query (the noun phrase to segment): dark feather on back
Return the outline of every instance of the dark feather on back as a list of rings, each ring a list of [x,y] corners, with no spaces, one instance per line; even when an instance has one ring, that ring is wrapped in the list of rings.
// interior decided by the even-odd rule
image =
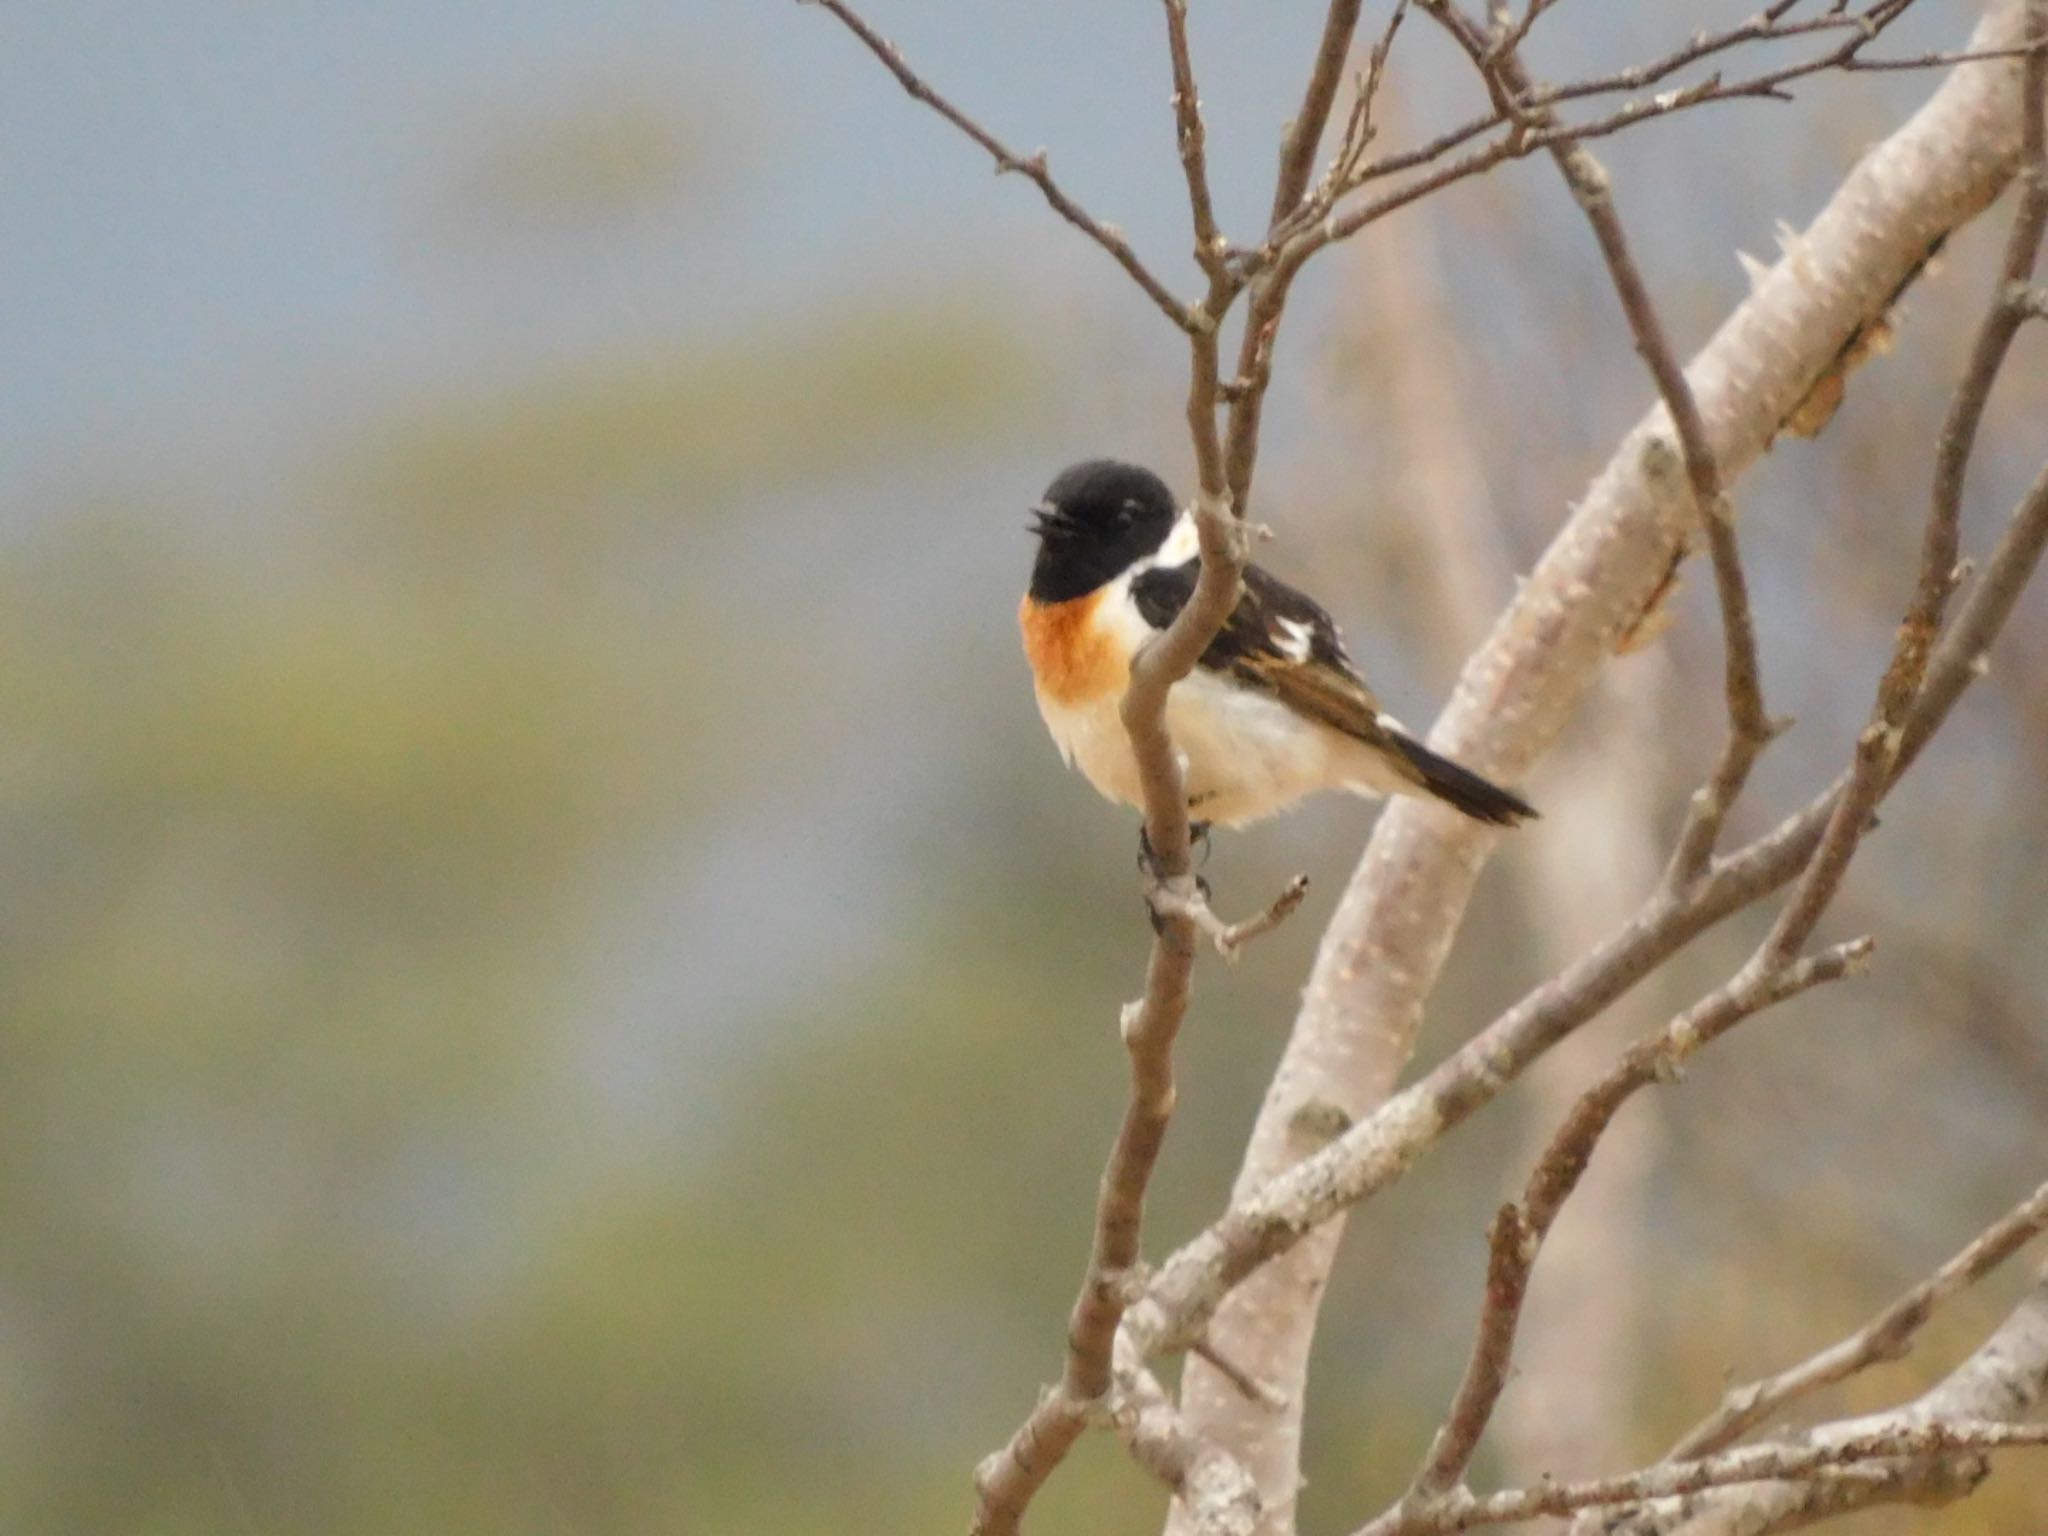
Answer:
[[[1386,744],[1376,700],[1351,666],[1336,625],[1327,612],[1306,595],[1256,565],[1246,568],[1243,593],[1227,622],[1200,658],[1199,665],[1274,695],[1305,716],[1317,719],[1371,744]],[[1199,559],[1179,566],[1145,571],[1132,582],[1131,592],[1141,617],[1155,629],[1165,629],[1190,599],[1199,571]],[[1306,633],[1305,657],[1293,630],[1286,626],[1300,626]]]

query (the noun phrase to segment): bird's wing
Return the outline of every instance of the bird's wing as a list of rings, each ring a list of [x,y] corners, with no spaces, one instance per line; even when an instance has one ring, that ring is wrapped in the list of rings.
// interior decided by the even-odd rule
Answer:
[[[1248,566],[1238,604],[1199,660],[1199,665],[1274,696],[1301,715],[1324,723],[1373,746],[1392,747],[1375,698],[1351,665],[1335,623],[1315,601],[1259,567]],[[1199,561],[1142,572],[1131,584],[1131,593],[1141,616],[1155,629],[1165,629],[1191,597],[1200,566]]]

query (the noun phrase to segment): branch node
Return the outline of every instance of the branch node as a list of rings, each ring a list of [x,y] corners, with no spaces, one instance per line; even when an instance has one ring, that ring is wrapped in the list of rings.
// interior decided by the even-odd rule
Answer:
[[[1153,1277],[1153,1272],[1150,1266],[1140,1260],[1124,1266],[1104,1271],[1096,1280],[1103,1294],[1129,1307],[1141,1296]]]
[[[1199,884],[1189,875],[1154,882],[1147,891],[1148,904],[1162,917],[1187,919],[1212,945],[1227,963],[1235,963],[1248,943],[1278,927],[1300,907],[1310,887],[1306,875],[1296,874],[1266,909],[1250,918],[1230,925],[1215,914]]]
[[[1143,1000],[1134,1000],[1124,1004],[1119,1013],[1119,1029],[1122,1040],[1128,1046],[1132,1043],[1142,1022],[1145,1009]]]
[[[1288,1123],[1290,1130],[1303,1139],[1322,1144],[1334,1141],[1350,1130],[1354,1122],[1352,1116],[1339,1105],[1327,1098],[1311,1098],[1300,1103],[1291,1113]]]
[[[1678,447],[1671,439],[1660,433],[1652,433],[1645,438],[1639,457],[1644,475],[1662,490],[1673,491],[1683,474],[1684,464]]]

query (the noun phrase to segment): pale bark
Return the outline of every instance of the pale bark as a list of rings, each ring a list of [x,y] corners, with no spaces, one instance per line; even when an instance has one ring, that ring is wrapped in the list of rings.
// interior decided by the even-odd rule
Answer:
[[[2012,173],[2018,150],[2017,68],[2005,62],[1961,66],[1909,122],[1865,157],[1820,214],[1696,357],[1687,371],[1723,479],[1730,483],[1758,457],[1785,419],[1860,327],[1878,316],[1940,238],[1984,209]],[[1398,802],[1385,812],[1325,934],[1292,1035],[1255,1127],[1232,1199],[1238,1202],[1315,1148],[1333,1110],[1355,1119],[1384,1101],[1410,1057],[1420,1016],[1495,834],[1421,802]],[[1640,614],[1690,534],[1691,494],[1682,476],[1672,473],[1671,425],[1660,407],[1630,432],[1464,672],[1455,696],[1431,736],[1434,746],[1511,783],[1552,744],[1618,637]],[[1252,1401],[1193,1364],[1182,1403],[1190,1429],[1242,1461],[1262,1490],[1264,1536],[1293,1531],[1306,1368],[1318,1309],[1341,1233],[1341,1219],[1328,1222],[1249,1278],[1225,1302],[1209,1326],[1215,1347],[1276,1389],[1285,1406]],[[1971,42],[1975,48],[2007,46],[2017,38],[2020,0],[1999,0]],[[1543,824],[1526,836],[1556,835]]]
[[[1369,360],[1358,387],[1336,386],[1333,410],[1373,421],[1385,439],[1383,473],[1369,481],[1349,462],[1320,478],[1337,484],[1372,484],[1386,502],[1350,511],[1390,521],[1415,547],[1420,594],[1404,613],[1446,672],[1456,666],[1514,587],[1504,554],[1510,535],[1466,426],[1468,411],[1503,405],[1482,393],[1461,344],[1456,305],[1443,286],[1437,240],[1422,220],[1388,221],[1347,264],[1338,324],[1342,354]],[[1636,1259],[1642,1202],[1663,1139],[1661,1112],[1647,1105],[1608,1132],[1599,1161],[1551,1238],[1528,1301],[1514,1387],[1503,1400],[1496,1421],[1513,1480],[1612,1464],[1629,1450],[1630,1388],[1646,1277]],[[1561,748],[1570,797],[1546,807],[1544,836],[1529,840],[1516,864],[1522,914],[1543,969],[1560,971],[1629,919],[1660,877],[1658,719],[1677,679],[1666,650],[1649,646],[1599,677],[1582,710],[1582,740]],[[1611,1028],[1567,1036],[1531,1080],[1525,1162],[1533,1162],[1586,1083],[1600,1076],[1613,1058]],[[1612,1011],[1639,1034],[1684,1004],[1649,983]]]

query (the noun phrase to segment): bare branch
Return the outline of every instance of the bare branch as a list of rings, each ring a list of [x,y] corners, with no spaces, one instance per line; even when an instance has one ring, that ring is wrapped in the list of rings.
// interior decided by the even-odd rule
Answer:
[[[1663,1463],[1620,1476],[1477,1495],[1460,1489],[1425,1510],[1398,1506],[1358,1530],[1355,1536],[1429,1536],[1659,1498],[1669,1498],[1732,1485],[1792,1480],[1828,1481],[1867,1462],[2048,1445],[2048,1425],[1970,1421],[1964,1420],[1890,1426],[1824,1445],[1765,1444],[1698,1461]]]
[[[1158,1381],[1120,1341],[1117,1368],[1118,1389],[1111,1411],[1112,1426],[1134,1461],[1165,1484],[1181,1503],[1197,1536],[1254,1536],[1261,1511],[1257,1489],[1245,1469],[1222,1451],[1191,1434]]]
[[[1303,198],[1343,73],[1362,6],[1362,0],[1331,0],[1301,108],[1286,129],[1282,143],[1276,189],[1268,224],[1277,227]]]
[[[1234,924],[1224,923],[1215,913],[1198,887],[1191,898],[1162,886],[1155,889],[1150,898],[1154,908],[1163,915],[1188,918],[1226,961],[1234,963],[1248,943],[1278,927],[1299,908],[1310,887],[1306,875],[1295,875],[1266,909],[1252,917]]]
[[[1165,725],[1165,700],[1172,685],[1189,672],[1236,602],[1251,534],[1212,498],[1203,496],[1194,503],[1204,560],[1195,590],[1174,623],[1135,657],[1120,713],[1138,764],[1146,807],[1146,826],[1163,897],[1182,905],[1177,913],[1155,900],[1163,919],[1153,942],[1143,997],[1124,1010],[1122,1033],[1130,1063],[1131,1089],[1123,1120],[1103,1174],[1088,1267],[1068,1324],[1066,1365],[1062,1376],[1006,1445],[977,1468],[974,1536],[1014,1536],[1032,1498],[1093,1417],[1103,1412],[1111,1386],[1114,1339],[1136,1284],[1145,1194],[1168,1128],[1175,1100],[1172,1051],[1188,1007],[1197,925],[1192,913],[1201,896],[1190,867],[1189,829],[1182,772]]]
[[[2010,47],[1970,51],[1940,52],[1890,59],[1867,59],[1859,57],[1846,61],[1843,66],[1846,72],[1908,71],[2020,57],[2033,52],[2037,45],[2032,42],[2024,42]]]
[[[1629,246],[1607,171],[1575,137],[1560,137],[1549,144],[1553,160],[1591,226],[1638,351],[1651,374],[1675,432],[1699,522],[1711,553],[1724,636],[1724,687],[1729,723],[1727,743],[1707,784],[1693,798],[1666,877],[1687,884],[1704,872],[1729,808],[1740,794],[1757,757],[1775,732],[1764,705],[1754,624],[1730,504],[1695,396],[1673,350]],[[1516,112],[1519,125],[1556,131],[1558,118],[1549,107],[1518,108],[1513,104],[1536,94],[1518,53],[1516,33],[1498,31],[1489,38],[1449,0],[1425,0],[1426,9],[1446,27],[1478,68],[1502,110]]]
[[[1241,287],[1241,277],[1231,269],[1229,244],[1217,226],[1207,172],[1206,134],[1190,51],[1185,0],[1164,0],[1170,61],[1175,85],[1173,100],[1177,142],[1189,199],[1195,258],[1209,280],[1203,303],[1189,313],[1199,322],[1190,329],[1190,378],[1185,413],[1196,463],[1201,497],[1213,502],[1222,499],[1242,515],[1244,498],[1230,496],[1217,412],[1224,394],[1219,352],[1218,327]]]
[[[1814,35],[1837,34],[1846,41],[1793,67],[1806,74],[1847,65],[1867,45],[1902,16],[1913,0],[1880,0],[1858,15],[1832,14],[1792,21],[1782,20],[1785,10],[1775,7],[1721,32],[1696,34],[1682,46],[1653,61],[1565,85],[1539,87],[1528,100],[1531,106],[1649,88],[1692,65],[1749,44],[1785,41]],[[1969,49],[1953,55],[1928,55],[1927,68],[1968,56]],[[1774,76],[1773,84],[1783,84],[1795,76]]]
[[[1091,216],[1053,180],[1045,151],[1020,156],[929,84],[910,66],[896,46],[883,37],[845,0],[798,0],[823,7],[856,36],[895,77],[909,95],[933,109],[995,159],[998,173],[1017,172],[1033,182],[1053,210],[1109,253],[1160,310],[1181,330],[1193,331],[1201,321],[1146,266],[1121,232]]]
[[[1407,1497],[1411,1507],[1426,1508],[1453,1488],[1467,1469],[1507,1380],[1515,1336],[1529,1280],[1543,1242],[1588,1165],[1596,1144],[1624,1103],[1645,1085],[1674,1078],[1685,1059],[1746,1019],[1813,986],[1860,971],[1874,945],[1863,937],[1769,973],[1751,965],[1656,1034],[1632,1046],[1603,1080],[1583,1094],[1532,1170],[1520,1207],[1504,1206],[1492,1227],[1487,1285],[1472,1356],[1451,1408]]]
[[[1483,1305],[1472,1354],[1452,1404],[1402,1502],[1420,1508],[1440,1498],[1460,1481],[1485,1431],[1506,1382],[1517,1321],[1525,1299],[1538,1239],[1520,1205],[1506,1204],[1499,1208],[1488,1232],[1489,1258]]]
[[[1774,4],[1749,21],[1716,33],[1700,33],[1682,47],[1655,60],[1560,86],[1538,86],[1413,148],[1350,167],[1329,198],[1313,197],[1276,222],[1254,264],[1259,269],[1303,259],[1310,251],[1289,248],[1305,239],[1314,247],[1347,238],[1390,213],[1440,189],[1570,138],[1583,141],[1605,137],[1645,121],[1708,104],[1760,99],[1790,100],[1786,86],[1826,72],[1891,69],[1931,70],[2015,56],[2029,51],[2029,45],[1964,49],[1889,60],[1864,60],[1861,52],[1904,14],[1914,0],[1879,0],[1866,11],[1783,22],[1784,6]],[[1528,119],[1538,108],[1654,86],[1687,66],[1744,45],[1832,33],[1844,40],[1806,59],[1729,82],[1716,73],[1689,84],[1631,100],[1591,118],[1533,130]],[[1433,164],[1460,147],[1503,126],[1514,130],[1419,179],[1332,219],[1326,217],[1337,198],[1379,180]],[[1511,35],[1518,46],[1525,29],[1518,26]]]
[[[1235,604],[1252,533],[1214,499],[1203,495],[1194,504],[1204,560],[1194,593],[1171,626],[1136,655],[1120,712],[1136,758],[1144,793],[1148,842],[1158,866],[1160,924],[1151,951],[1143,997],[1123,1010],[1122,1033],[1130,1063],[1131,1094],[1103,1175],[1087,1272],[1069,1318],[1066,1369],[1007,1444],[977,1468],[974,1536],[1014,1536],[1032,1498],[1092,1419],[1106,1413],[1116,1332],[1135,1288],[1145,1195],[1176,1101],[1171,1053],[1187,1011],[1198,929],[1192,913],[1201,896],[1191,870],[1189,828],[1182,772],[1165,725],[1165,702],[1171,686],[1187,674]]]
[[[2022,83],[2022,161],[2016,176],[2021,198],[2008,236],[1997,292],[1978,329],[1964,377],[1953,398],[1939,435],[1933,495],[1934,513],[1927,530],[1918,585],[1904,626],[1898,663],[1885,681],[1882,706],[1886,719],[1897,719],[1906,699],[1917,689],[1954,580],[1964,481],[1982,415],[2013,338],[2027,317],[2026,298],[2048,223],[2048,38],[2041,36],[2028,52]],[[2029,9],[2031,33],[2048,34],[2048,5],[2034,3]]]
[[[1197,262],[1213,281],[1223,280],[1227,243],[1218,228],[1207,174],[1205,130],[1188,42],[1186,0],[1164,0],[1171,67],[1174,81],[1173,107],[1175,112],[1177,145],[1189,197]]]
[[[1349,237],[1393,211],[1449,185],[1567,139],[1583,141],[1604,137],[1646,121],[1705,104],[1757,98],[1786,99],[1785,86],[1807,77],[1842,68],[1899,16],[1912,0],[1883,0],[1862,18],[1842,18],[1828,25],[1851,29],[1846,41],[1816,56],[1729,83],[1717,75],[1649,97],[1632,99],[1605,114],[1582,121],[1538,128],[1530,119],[1531,111],[1550,103],[1649,84],[1702,55],[1685,50],[1653,65],[1523,99],[1497,100],[1493,113],[1446,132],[1426,146],[1359,167],[1349,191],[1390,174],[1430,164],[1459,145],[1506,125],[1506,134],[1364,205],[1342,210],[1314,225],[1288,227],[1267,248],[1276,267],[1297,264],[1323,245]],[[1702,42],[1725,48],[1754,38],[1747,25]],[[1948,56],[1929,56],[1928,68],[1954,61]]]
[[[1836,16],[1778,25],[1784,7],[1773,5],[1762,16],[1718,33],[1697,35],[1687,45],[1659,59],[1602,76],[1540,90],[1525,104],[1533,107],[1625,91],[1639,91],[1700,60],[1752,42],[1782,40],[1819,32],[1861,33],[1865,23],[1859,17]],[[1390,155],[1366,165],[1354,165],[1335,190],[1339,193],[1354,190],[1376,180],[1433,163],[1447,153],[1512,120],[1512,114],[1498,106],[1491,112],[1463,123],[1410,150]],[[1832,68],[1840,49],[1796,66],[1798,74],[1766,76],[1767,88],[1723,87],[1717,76],[1670,93],[1650,111],[1635,103],[1601,122],[1598,132],[1614,132],[1616,116],[1635,121],[1709,100],[1729,97],[1773,94],[1790,79]],[[1300,208],[1274,228],[1268,243],[1276,246],[1328,212],[1329,200]],[[1496,154],[1448,179],[1455,180],[1491,167],[1506,155]],[[1538,4],[1512,36],[1517,47],[1530,22],[1548,6]],[[1596,124],[1582,124],[1568,131],[1578,138],[1597,136]],[[1523,144],[1521,154],[1544,146],[1540,141]],[[1890,19],[1882,16],[1873,25],[1888,25]],[[1928,68],[1943,61],[1930,56]]]
[[[1893,780],[1892,768],[1903,744],[1907,717],[1920,690],[1957,574],[1962,484],[1978,422],[2014,335],[2024,318],[2011,296],[2030,276],[2048,221],[2048,149],[2044,149],[2043,102],[2048,99],[2048,41],[2030,52],[2022,80],[2021,203],[2008,239],[2003,281],[1981,325],[1971,359],[1940,433],[1933,495],[1914,594],[1899,627],[1893,655],[1879,683],[1870,721],[1859,738],[1849,776],[1811,862],[1764,942],[1762,952],[1778,959],[1790,955],[1804,943],[1834,894],[1883,794]],[[2031,0],[2029,34],[2047,33],[2048,2]]]
[[[1038,1405],[1003,1448],[983,1460],[976,1470],[975,1483],[977,1502],[970,1529],[974,1536],[992,1536],[1019,1531],[1024,1509],[1087,1425],[1093,1405],[1070,1395],[1060,1386],[1044,1392]]]
[[[1344,192],[1353,186],[1365,153],[1378,134],[1373,112],[1395,38],[1407,13],[1410,0],[1396,0],[1384,29],[1370,53],[1366,70],[1358,83],[1335,156],[1306,199],[1276,222],[1268,238],[1270,244],[1285,232],[1291,233],[1324,217]]]
[[[1938,1307],[1997,1268],[2048,1226],[2048,1183],[1982,1231],[1929,1277],[1907,1290],[1851,1335],[1793,1367],[1728,1391],[1716,1411],[1685,1434],[1667,1455],[1667,1460],[1690,1460],[1720,1450],[1797,1399],[1845,1379],[1873,1365],[1902,1358]]]
[[[1968,1448],[1909,1452],[1863,1466],[1855,1478],[1838,1473],[1818,1480],[1775,1481],[1688,1498],[1664,1493],[1616,1518],[1574,1524],[1573,1536],[1600,1530],[1606,1536],[1763,1536],[1883,1503],[1941,1504],[1972,1492],[1989,1472],[1988,1464]],[[1821,1451],[1868,1437],[1996,1421],[2037,1433],[2048,1426],[2017,1424],[2034,1413],[2048,1387],[2048,1276],[2041,1277],[1985,1342],[1936,1386],[1897,1409],[1817,1427],[1800,1436],[1799,1443]]]

